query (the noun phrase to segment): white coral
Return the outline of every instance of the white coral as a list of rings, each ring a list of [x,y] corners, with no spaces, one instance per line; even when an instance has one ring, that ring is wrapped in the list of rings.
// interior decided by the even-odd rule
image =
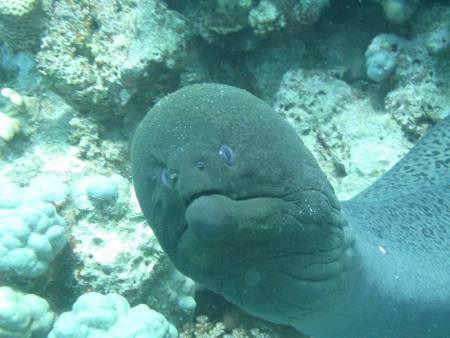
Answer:
[[[14,137],[20,130],[20,124],[19,120],[10,117],[4,113],[0,111],[0,138],[1,138],[6,141],[9,141],[14,138]]]
[[[24,294],[9,287],[0,287],[0,337],[9,338],[27,338],[31,337],[36,338],[44,338],[51,328],[55,317],[54,313],[50,310],[48,302],[44,299],[32,294]]]
[[[66,244],[65,223],[63,219],[57,214],[54,206],[48,203],[37,202],[23,205],[12,209],[0,209],[0,272],[9,271],[14,271],[17,275],[25,277],[37,277],[47,272],[49,265]]]

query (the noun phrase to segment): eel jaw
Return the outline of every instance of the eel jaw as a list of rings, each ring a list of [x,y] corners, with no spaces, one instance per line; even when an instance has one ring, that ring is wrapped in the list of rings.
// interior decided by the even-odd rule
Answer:
[[[327,309],[338,305],[350,281],[348,267],[354,265],[352,257],[353,246],[344,229],[346,224],[322,191],[312,190],[307,195],[309,203],[305,205],[301,200],[275,196],[266,196],[243,198],[232,198],[218,194],[196,194],[186,208],[184,222],[185,226],[177,244],[177,261],[180,271],[216,292],[226,295],[228,299],[250,312],[263,318],[277,322],[297,323],[304,317],[321,313]],[[313,211],[325,205],[328,212],[320,215],[316,212],[306,213],[313,207]],[[210,224],[214,225],[212,233],[204,234]],[[303,211],[301,219],[297,212],[301,206]],[[214,226],[218,221],[219,227],[214,232]],[[301,303],[292,299],[301,299]],[[281,287],[273,288],[273,284]]]
[[[204,243],[217,242],[221,242],[234,233],[238,226],[238,221],[234,215],[236,201],[226,196],[215,193],[215,191],[209,191],[205,193],[193,195],[193,199],[189,204],[185,212],[185,217],[187,228],[185,231],[193,231],[198,239]]]
[[[218,189],[209,189],[211,190],[207,190],[194,193],[183,199],[185,200],[186,208],[188,208],[191,203],[198,198],[203,196],[214,195],[219,195],[221,194]]]
[[[181,265],[200,270],[220,264],[226,260],[235,259],[238,251],[243,256],[252,256],[255,252],[263,249],[278,232],[277,227],[271,226],[273,218],[283,213],[286,203],[282,198],[274,197],[252,197],[240,199],[236,199],[220,194],[201,194],[186,207],[184,221],[185,226],[180,230],[176,246]]]

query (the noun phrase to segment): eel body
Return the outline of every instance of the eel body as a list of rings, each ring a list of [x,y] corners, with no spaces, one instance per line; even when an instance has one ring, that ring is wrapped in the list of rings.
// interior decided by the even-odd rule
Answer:
[[[186,87],[164,98],[150,110],[135,133],[132,149],[133,179],[137,196],[143,212],[166,253],[179,270],[252,314],[276,323],[290,325],[315,338],[450,338],[450,116],[439,123],[396,165],[371,186],[349,201],[339,202],[325,175],[293,129],[264,102],[243,90],[219,84],[200,84]]]

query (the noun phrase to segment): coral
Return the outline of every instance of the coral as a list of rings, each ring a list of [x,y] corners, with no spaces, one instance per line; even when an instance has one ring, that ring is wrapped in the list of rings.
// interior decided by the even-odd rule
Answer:
[[[28,108],[34,104],[34,100],[29,97],[23,96],[11,88],[6,87],[1,89],[0,93],[1,97],[5,98],[7,102],[4,108],[6,112],[0,112],[0,138],[7,142],[12,140],[16,135],[22,131],[21,122],[18,118],[12,117],[20,113],[27,112]]]
[[[271,33],[292,30],[302,30],[316,23],[322,12],[329,4],[329,0],[312,1],[308,0],[283,0],[279,1],[269,0],[258,1],[254,0],[239,0],[225,1],[217,0],[213,1],[205,0],[196,1],[190,0],[183,6],[179,6],[178,10],[190,20],[191,24],[195,27],[196,33],[210,44],[218,45],[224,49],[236,51],[247,51],[255,49],[263,38],[271,35]]]
[[[258,328],[247,329],[241,328],[236,328],[232,330],[226,330],[225,325],[221,322],[212,323],[206,315],[201,315],[196,318],[196,322],[193,324],[189,324],[185,326],[180,334],[180,338],[275,338],[279,336],[273,334],[271,331],[265,332],[267,330],[262,330]]]
[[[46,338],[52,326],[55,315],[50,309],[47,301],[33,294],[24,294],[9,287],[4,286],[0,288],[0,337],[5,338]]]
[[[217,0],[202,0],[198,1],[194,0],[187,0],[183,2],[183,6],[175,6],[180,13],[187,18],[195,33],[203,38],[208,44],[217,45],[225,49],[232,50],[251,50],[258,44],[259,40],[249,28],[248,21],[249,12],[255,4],[257,0],[233,0],[229,1]]]
[[[449,6],[436,5],[424,8],[416,14],[416,19],[413,24],[414,37],[404,45],[398,56],[396,69],[392,77],[396,86],[385,96],[384,105],[387,111],[400,126],[408,139],[414,142],[424,135],[429,128],[444,117],[450,104],[450,90],[448,84],[448,79],[450,75],[450,63],[441,61],[449,50],[449,39],[447,33],[450,29],[448,18],[450,11]]]
[[[115,202],[118,197],[118,186],[121,180],[126,180],[117,175],[110,177],[99,175],[97,176],[90,177],[90,181],[87,185],[87,195],[90,200],[95,204],[108,203]]]
[[[210,322],[208,316],[198,316],[194,325],[187,325],[180,334],[180,338],[217,338],[222,337],[225,331],[225,327],[220,321],[214,324]]]
[[[215,33],[220,35],[224,35],[237,32],[243,29],[247,26],[249,12],[254,2],[253,0],[239,0],[223,1],[217,0],[213,1],[207,0],[200,0],[198,10],[202,15],[198,17],[202,23],[203,29],[210,30]]]
[[[367,76],[373,81],[380,82],[389,78],[394,71],[397,64],[397,58],[404,42],[402,39],[393,34],[379,34],[374,38],[365,52],[367,72]]]
[[[274,105],[275,110],[279,113],[292,125],[308,148],[312,151],[319,164],[331,181],[340,199],[346,199],[350,198],[367,186],[383,173],[404,154],[406,150],[401,129],[392,119],[390,114],[375,111],[367,98],[361,97],[361,93],[351,87],[345,82],[332,77],[329,73],[319,70],[309,71],[295,68],[285,73],[279,88]],[[368,146],[374,156],[367,156]]]
[[[196,302],[194,298],[195,294],[195,283],[189,278],[183,275],[170,265],[166,264],[161,266],[151,277],[148,283],[148,294],[145,303],[165,316],[169,321],[178,326],[191,321],[193,318],[196,307]],[[163,303],[160,299],[164,299]]]
[[[441,64],[437,63],[437,59],[429,53],[422,39],[414,39],[405,44],[403,50],[398,54],[397,63],[394,74],[392,75],[393,83],[398,87],[406,86],[410,84],[419,84],[423,82],[434,82],[435,84],[440,86],[446,82],[446,76],[450,70],[447,64],[443,63]]]
[[[0,36],[6,43],[9,48],[13,50],[20,50],[35,49],[39,46],[40,40],[40,35],[44,27],[46,21],[46,17],[44,3],[45,0],[0,0]]]
[[[53,204],[61,203],[67,195],[67,187],[53,179],[45,176],[41,176],[32,181],[28,187],[20,188],[11,183],[2,182],[0,189],[0,271],[11,272],[23,277],[38,277],[47,272],[49,265],[66,244],[65,222],[58,214]]]
[[[2,112],[0,112],[0,138],[6,141],[9,141],[13,139],[16,134],[20,132],[20,123],[18,119],[14,118],[11,117]]]
[[[8,98],[12,104],[20,108],[24,106],[24,101],[22,96],[18,93],[12,89],[10,88],[4,87],[6,88],[2,88],[0,92],[2,96]]]
[[[330,4],[330,0],[319,0],[315,1],[307,0],[297,0],[297,4],[295,4],[293,8],[286,7],[286,11],[292,12],[291,17],[294,21],[302,26],[310,26],[316,22],[319,18],[323,10]],[[281,3],[287,3],[292,2],[292,0],[282,0]]]
[[[39,111],[39,100],[37,97],[24,95],[9,87],[5,87],[0,90],[0,158],[6,159],[20,148],[25,146],[25,143],[29,136],[37,130],[36,126],[30,118],[34,114]]]
[[[437,27],[434,30],[430,31],[426,39],[426,46],[431,54],[442,55],[447,54],[450,50],[450,25],[445,26]]]
[[[386,109],[400,126],[409,139],[417,141],[420,136],[423,136],[430,127],[446,116],[448,107],[450,106],[450,97],[444,93],[432,82],[422,82],[418,84],[410,84],[398,88],[388,93],[385,99],[385,105]]]
[[[107,338],[128,338],[141,337],[164,338],[174,338],[178,337],[178,333],[175,327],[170,324],[162,315],[143,304],[131,307],[125,298],[117,294],[110,294],[104,295],[94,292],[90,292],[79,297],[72,307],[72,311],[63,313],[56,321],[54,327],[47,338],[86,338],[90,337]]]
[[[159,281],[152,278],[160,273],[160,271],[166,269],[168,263],[150,227],[144,222],[136,200],[128,198],[122,199],[119,186],[119,198],[123,206],[130,208],[125,215],[121,214],[114,217],[94,206],[93,210],[80,210],[74,205],[73,215],[74,219],[71,229],[71,239],[69,243],[72,249],[74,262],[73,275],[79,289],[86,291],[95,291],[103,293],[118,293],[125,296],[132,303],[144,302],[147,292],[152,292],[153,286]],[[162,293],[155,295],[157,299],[157,304],[162,305],[166,302],[167,295]],[[109,208],[114,208],[114,202]],[[75,185],[80,184],[79,180]],[[89,205],[91,201],[86,201]],[[155,309],[161,312],[159,308]]]
[[[110,177],[104,176],[85,176],[73,184],[71,197],[77,210],[72,227],[70,244],[72,248],[75,265],[73,274],[79,288],[85,291],[95,291],[103,293],[118,293],[126,296],[131,303],[144,303],[161,313],[174,324],[181,324],[192,319],[196,304],[194,299],[195,287],[193,282],[175,270],[163,253],[151,229],[142,219],[142,213],[133,194],[129,196],[129,182],[122,177],[115,175]],[[116,208],[127,212],[118,214]],[[79,206],[84,210],[78,211]]]
[[[111,218],[119,218],[124,215],[128,207],[130,195],[130,186],[128,180],[116,174],[109,177],[102,175],[86,176],[74,183],[71,193],[71,197],[74,203],[80,210],[91,211],[96,210],[107,215]]]
[[[284,15],[274,3],[269,0],[262,0],[258,5],[249,12],[249,18],[248,16],[249,23],[253,30],[256,35],[264,35],[276,31],[282,30],[286,25],[286,20]]]
[[[416,10],[419,0],[382,0],[380,1],[387,19],[393,23],[398,24],[402,24],[410,20]]]
[[[46,203],[50,203],[58,207],[63,205],[65,203],[69,193],[69,187],[51,175],[41,174],[40,175],[33,177],[29,183],[28,187],[23,189],[23,192],[28,195],[27,199],[31,198],[35,200],[41,201]]]
[[[56,214],[54,207],[49,204],[35,204],[35,205],[23,207],[12,210],[0,210],[0,252],[1,256],[0,261],[0,271],[10,271],[12,270],[20,276],[29,277],[36,277],[42,275],[47,271],[49,263],[51,262],[66,243],[64,227],[64,223],[60,217]]]
[[[310,27],[318,21],[324,9],[325,9],[330,5],[330,0],[319,0],[315,1],[307,0],[284,0],[274,1],[270,1],[276,6],[283,15],[287,23],[286,27],[295,30],[303,30]]]
[[[73,148],[80,159],[89,161],[99,167],[112,170],[115,172],[125,172],[128,164],[123,159],[127,157],[127,153],[128,145],[127,140],[122,138],[113,140],[104,138],[105,127],[98,121],[90,117],[78,114],[69,121],[70,129],[68,133],[69,135],[68,142],[75,147]]]
[[[447,56],[450,52],[450,7],[448,6],[436,4],[419,12],[417,18],[414,22],[414,32],[418,38],[424,40],[424,43],[429,53],[436,56]]]
[[[349,86],[344,82],[321,72],[307,71],[300,69],[286,72],[281,82],[280,89],[277,94],[274,108],[291,123],[302,134],[308,133],[312,129],[330,120],[332,116],[344,110],[346,106],[351,100],[353,95]]]
[[[158,0],[141,0],[136,2],[99,0],[92,4],[76,1],[60,1],[55,3],[48,29],[37,57],[38,68],[49,81],[50,86],[69,103],[78,110],[84,113],[89,113],[100,119],[110,119],[117,115],[125,114],[129,105],[147,105],[161,94],[177,85],[179,73],[187,57],[186,48],[190,35],[189,28],[180,16],[169,10]]]
[[[38,110],[39,102],[39,98],[32,96],[23,95],[11,88],[6,87],[1,89],[0,93],[1,97],[5,98],[6,104],[4,108],[8,115],[14,116],[19,114],[24,115],[21,113],[32,115]]]

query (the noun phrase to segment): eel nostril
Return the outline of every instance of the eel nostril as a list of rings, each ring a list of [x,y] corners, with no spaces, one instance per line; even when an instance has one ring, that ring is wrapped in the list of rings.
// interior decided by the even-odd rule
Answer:
[[[199,160],[196,164],[196,167],[201,170],[203,170],[205,165],[203,161]]]

